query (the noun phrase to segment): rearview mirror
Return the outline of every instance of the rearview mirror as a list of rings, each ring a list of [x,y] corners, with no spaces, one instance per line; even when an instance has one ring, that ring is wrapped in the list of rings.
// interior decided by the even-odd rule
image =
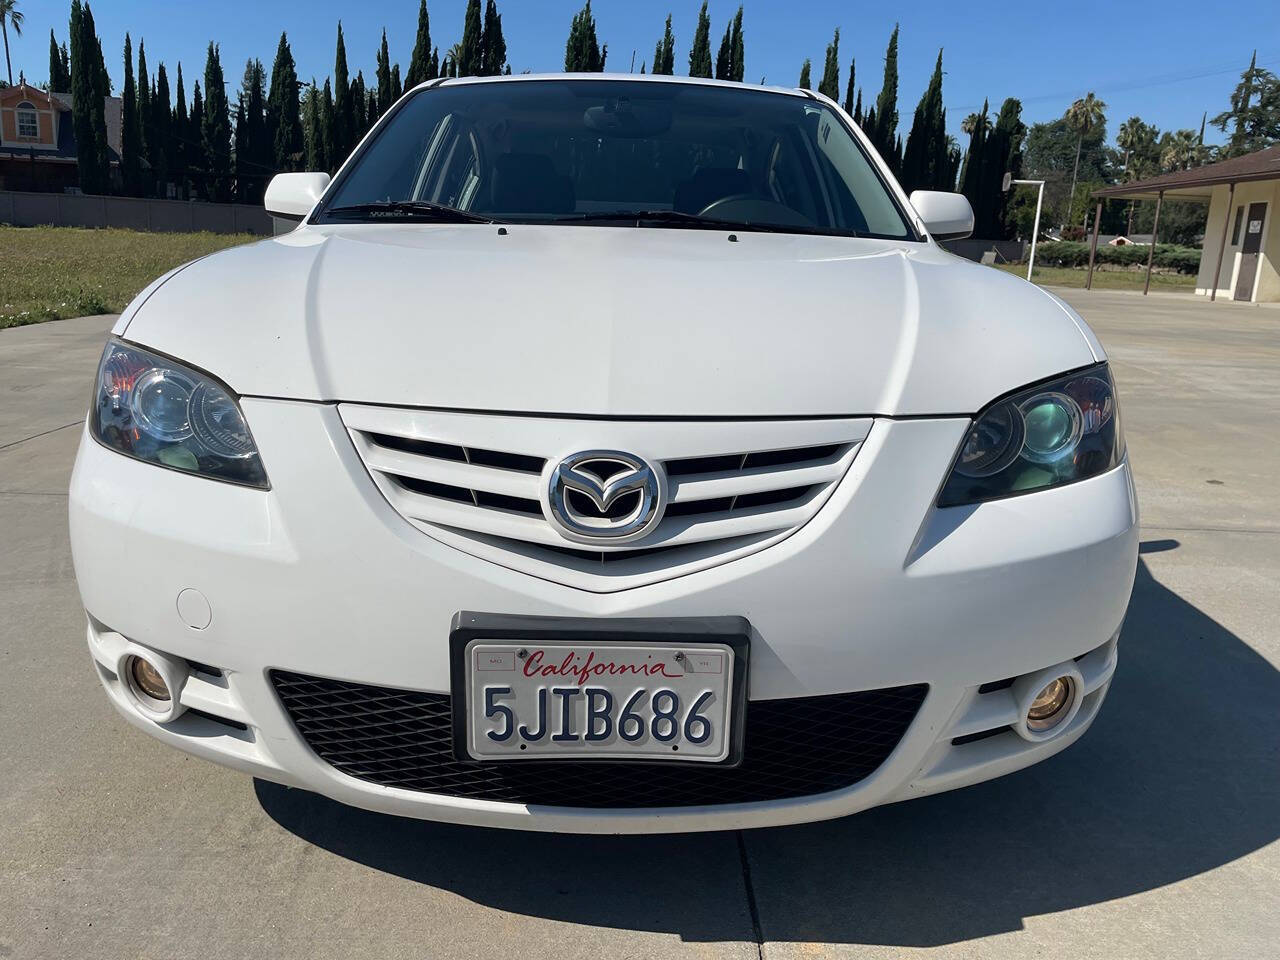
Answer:
[[[962,239],[971,235],[974,228],[974,213],[968,200],[963,194],[949,192],[917,190],[911,193],[909,200],[931,236],[936,240]]]
[[[298,173],[284,173],[275,175],[269,183],[264,198],[264,206],[271,215],[287,219],[300,220],[306,216],[320,199],[330,182],[329,173],[302,172]]]

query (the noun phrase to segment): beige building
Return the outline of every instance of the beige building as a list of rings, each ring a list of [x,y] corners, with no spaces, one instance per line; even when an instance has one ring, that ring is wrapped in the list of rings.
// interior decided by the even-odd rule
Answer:
[[[1208,216],[1196,288],[1197,294],[1251,302],[1280,302],[1280,217],[1276,216],[1280,203],[1280,145],[1257,152],[1186,171],[1179,171],[1146,180],[1104,188],[1092,194],[1096,199],[1156,199],[1158,205],[1165,199],[1191,200],[1208,203]]]

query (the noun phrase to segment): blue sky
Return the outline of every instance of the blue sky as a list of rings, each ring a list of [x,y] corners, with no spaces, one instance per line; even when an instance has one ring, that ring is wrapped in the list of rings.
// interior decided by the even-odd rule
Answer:
[[[960,120],[989,97],[995,108],[1005,96],[1020,96],[1028,123],[1058,117],[1072,99],[1092,89],[1108,104],[1108,134],[1113,137],[1119,122],[1134,113],[1164,129],[1199,126],[1203,110],[1212,115],[1228,106],[1228,97],[1256,42],[1260,64],[1280,72],[1280,2],[1246,0],[1222,11],[1249,29],[1226,29],[1223,17],[1206,18],[1203,2],[1124,3],[1083,0],[1044,7],[946,2],[855,4],[833,0],[747,0],[744,18],[747,80],[795,85],[803,58],[813,59],[815,87],[832,29],[841,27],[842,91],[849,58],[855,56],[865,101],[880,89],[885,47],[895,21],[901,21],[899,110],[904,134],[940,47],[944,48],[944,96],[950,131],[959,137]],[[247,57],[260,57],[269,71],[280,31],[288,32],[301,77],[323,77],[333,69],[337,20],[342,19],[352,76],[360,68],[371,78],[382,29],[386,26],[393,59],[407,67],[415,31],[418,0],[307,1],[247,0],[97,0],[91,3],[117,91],[123,78],[122,47],[125,32],[145,38],[150,69],[165,60],[173,83],[176,63],[182,61],[187,88],[201,75],[208,41],[218,42],[233,96]],[[674,15],[677,73],[685,72],[700,0],[592,0],[601,40],[609,46],[608,67],[623,71],[650,58],[668,10]],[[513,71],[561,70],[568,25],[582,0],[498,0]],[[21,0],[27,23],[21,40],[10,34],[15,78],[21,68],[34,83],[47,78],[49,28],[65,41],[70,0]],[[433,41],[443,50],[460,38],[466,0],[428,0]],[[713,52],[738,0],[711,0]],[[1210,126],[1205,139],[1216,143],[1222,136]]]

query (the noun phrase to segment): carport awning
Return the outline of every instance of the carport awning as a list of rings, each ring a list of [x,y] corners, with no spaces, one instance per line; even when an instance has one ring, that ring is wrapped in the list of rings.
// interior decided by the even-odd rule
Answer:
[[[1163,194],[1166,198],[1208,202],[1215,186],[1262,180],[1280,179],[1280,145],[1250,154],[1187,170],[1178,171],[1144,180],[1101,188],[1092,192],[1092,197],[1100,200],[1109,199],[1142,200]]]

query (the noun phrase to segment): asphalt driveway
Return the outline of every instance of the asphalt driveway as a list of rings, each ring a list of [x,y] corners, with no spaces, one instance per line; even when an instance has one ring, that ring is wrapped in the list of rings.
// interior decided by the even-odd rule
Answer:
[[[745,833],[611,839],[518,834],[403,820],[349,809],[315,796],[262,783],[172,751],[125,726],[101,694],[87,654],[66,534],[66,487],[94,366],[112,318],[86,318],[0,332],[0,957],[764,957],[852,956],[1063,957],[1280,957],[1280,671],[1280,310],[1203,302],[1189,297],[1070,291],[1065,294],[1095,326],[1112,357],[1143,513],[1142,556],[1116,680],[1100,719],[1081,743],[1042,765],[1001,780],[824,824]]]

